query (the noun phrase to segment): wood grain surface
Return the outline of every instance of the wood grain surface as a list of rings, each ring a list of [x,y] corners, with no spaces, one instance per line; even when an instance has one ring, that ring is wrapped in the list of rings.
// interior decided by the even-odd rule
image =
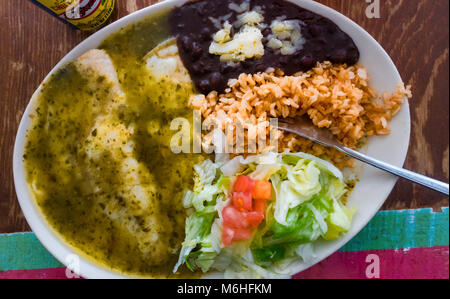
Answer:
[[[320,0],[318,1],[335,9],[355,21],[369,32],[384,48],[392,58],[405,82],[413,86],[413,97],[410,101],[412,124],[410,150],[404,167],[448,182],[449,174],[449,0],[381,0],[380,18],[367,18],[365,12],[368,5],[365,0]],[[27,0],[0,0],[0,154],[0,233],[26,231],[30,230],[18,204],[13,182],[12,163],[13,147],[18,126],[23,113],[31,96],[41,81],[59,60],[74,47],[90,34],[72,29]],[[382,209],[399,209],[432,207],[438,209],[449,204],[448,197],[441,195],[405,181],[400,180]],[[157,0],[117,0],[114,20],[157,2]]]

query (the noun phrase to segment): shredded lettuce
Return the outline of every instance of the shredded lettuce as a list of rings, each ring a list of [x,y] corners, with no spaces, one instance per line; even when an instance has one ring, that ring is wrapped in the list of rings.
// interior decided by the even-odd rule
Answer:
[[[204,272],[213,269],[224,272],[226,278],[276,278],[285,277],[281,270],[300,258],[306,263],[311,263],[315,258],[313,243],[320,238],[327,240],[335,240],[350,229],[355,210],[344,206],[340,199],[347,191],[342,173],[330,163],[314,156],[303,153],[266,153],[245,158],[238,156],[230,160],[222,158],[215,163],[209,160],[195,166],[194,189],[186,192],[183,201],[184,207],[193,211],[186,221],[186,238],[182,245],[178,262],[175,266],[174,272],[184,263],[193,271],[199,269]],[[269,180],[272,185],[272,200],[268,201],[264,220],[253,233],[253,239],[236,242],[226,248],[221,246],[222,218],[221,211],[230,202],[233,183],[238,175],[246,175],[255,180]]]
[[[313,195],[317,194],[321,189],[321,185],[319,181],[320,170],[316,162],[299,159],[295,166],[287,165],[283,165],[287,172],[285,180],[275,187],[279,191],[279,195],[275,204],[275,218],[278,223],[286,225],[286,217],[289,210],[311,199]]]
[[[295,251],[298,256],[302,258],[303,261],[307,264],[311,264],[313,260],[317,257],[314,251],[313,244],[314,243],[305,243],[307,244],[302,244],[295,248]]]
[[[327,172],[342,181],[343,179],[343,175],[341,171],[332,164],[329,162],[312,155],[304,153],[299,152],[297,153],[286,153],[282,154],[283,158],[290,157],[291,159],[295,159],[295,157],[303,159],[317,162],[317,163],[321,169],[322,170]]]
[[[262,248],[253,248],[252,251],[255,261],[261,264],[266,263],[270,263],[279,261],[285,258],[286,250],[286,248],[282,246],[276,245],[271,246]]]
[[[219,191],[219,189],[214,185],[207,185],[203,187],[203,189],[197,194],[195,194],[192,200],[192,206],[198,211],[202,210],[205,208],[204,204],[210,203],[215,197]]]
[[[199,193],[203,190],[204,187],[211,184],[216,177],[216,176],[218,165],[212,162],[212,161],[208,159],[203,162],[203,163],[195,165],[194,168],[195,172],[194,177],[194,192]]]
[[[210,258],[210,253],[212,253],[220,248],[220,231],[214,224],[217,217],[217,211],[215,207],[217,200],[222,200],[224,191],[229,187],[230,180],[221,176],[214,182],[220,173],[219,169],[220,164],[214,163],[210,160],[206,160],[200,164],[194,166],[195,173],[194,178],[194,186],[193,191],[188,190],[185,194],[183,204],[185,208],[194,208],[194,212],[186,219],[185,230],[185,240],[182,245],[180,252],[178,261],[172,272],[177,272],[179,266],[184,263],[193,270],[188,261],[189,258],[196,257],[196,264],[201,268],[207,270],[212,263],[214,256]],[[199,246],[204,250],[192,251]],[[213,252],[205,248],[214,248]],[[209,266],[207,260],[212,260]]]
[[[327,219],[328,229],[326,233],[323,237],[326,240],[334,240],[338,238],[341,233],[346,233],[350,229],[352,218],[356,211],[354,208],[347,208],[343,207],[341,203],[336,200],[333,200],[333,212],[329,215]]]
[[[215,211],[207,210],[202,211],[198,211],[193,214],[186,219],[185,235],[185,240],[182,245],[182,248],[180,252],[178,261],[174,267],[173,273],[177,271],[178,267],[184,263],[191,252],[203,239],[205,237],[210,233],[211,229],[212,223],[215,217]]]

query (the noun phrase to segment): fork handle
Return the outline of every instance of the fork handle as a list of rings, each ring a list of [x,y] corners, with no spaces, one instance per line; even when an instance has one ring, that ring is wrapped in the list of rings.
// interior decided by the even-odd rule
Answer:
[[[369,164],[375,167],[411,181],[442,193],[448,196],[449,194],[449,184],[442,182],[408,170],[398,167],[392,165],[367,156],[349,148],[340,146],[334,147],[339,150],[356,159]]]

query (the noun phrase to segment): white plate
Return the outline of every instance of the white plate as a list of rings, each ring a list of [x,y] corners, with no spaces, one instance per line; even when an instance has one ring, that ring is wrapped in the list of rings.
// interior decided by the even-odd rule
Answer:
[[[354,218],[351,230],[338,240],[330,242],[321,241],[314,243],[317,257],[311,265],[299,262],[288,268],[291,274],[297,273],[324,259],[336,251],[356,235],[371,219],[381,207],[396,183],[396,177],[365,165],[360,167],[359,174],[360,180],[349,198],[349,206],[355,206],[358,210]],[[66,265],[73,265],[73,256],[77,251],[61,239],[53,229],[49,226],[33,198],[26,181],[22,158],[24,150],[26,132],[31,123],[28,116],[32,111],[36,98],[42,87],[41,84],[34,94],[22,118],[16,138],[13,161],[14,182],[19,202],[23,212],[31,228],[43,245],[61,262]],[[380,93],[384,91],[394,92],[397,86],[402,80],[395,66],[390,58],[380,45],[363,29],[348,18],[330,8],[310,0],[290,0],[298,5],[330,19],[334,22],[353,39],[360,51],[361,56],[360,61],[367,69],[371,78],[371,86]],[[369,155],[397,166],[403,165],[408,149],[410,133],[410,117],[408,104],[406,101],[400,112],[390,123],[392,131],[389,136],[377,136],[370,138],[367,149]],[[44,82],[58,69],[67,63],[74,60],[88,50],[98,47],[103,40],[111,34],[123,27],[166,9],[183,4],[187,0],[168,0],[148,7],[129,15],[113,23],[97,32],[78,45],[61,60],[46,77]],[[79,261],[79,270],[82,277],[89,278],[119,278],[128,277],[108,269],[80,256]]]

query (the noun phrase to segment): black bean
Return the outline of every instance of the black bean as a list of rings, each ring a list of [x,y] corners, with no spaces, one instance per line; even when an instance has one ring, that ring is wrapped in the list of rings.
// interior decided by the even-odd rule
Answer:
[[[264,72],[266,69],[267,68],[265,64],[263,63],[257,63],[255,66],[255,71],[258,72]]]
[[[213,72],[210,76],[209,78],[210,84],[212,88],[212,89],[217,90],[221,83],[222,79],[222,75],[218,72]]]
[[[220,66],[220,72],[226,74],[224,73],[228,73],[232,71],[233,70],[233,66],[229,64],[225,63],[222,63]]]
[[[301,65],[305,66],[306,67],[311,67],[313,65],[314,61],[311,55],[307,55],[303,56],[300,60]]]
[[[313,13],[312,13],[308,11],[303,11],[299,14],[298,18],[304,21],[306,20],[310,20],[314,18],[314,17]]]
[[[203,51],[202,47],[196,42],[193,42],[191,46],[192,46],[191,54],[193,59],[195,60],[199,58],[202,55]]]
[[[202,91],[205,90],[211,90],[209,89],[210,85],[210,81],[207,79],[202,79],[202,81],[201,79],[199,83],[199,87]]]
[[[279,60],[282,65],[286,65],[289,64],[290,60],[290,57],[286,55],[282,55],[284,56],[281,56]]]
[[[240,64],[244,69],[249,68],[251,66],[251,62],[249,61],[243,60],[245,61],[241,61]]]
[[[196,63],[192,65],[191,66],[191,70],[196,74],[202,74],[204,73],[204,69],[200,63]]]
[[[265,23],[269,24],[281,16],[289,20],[300,20],[302,33],[306,42],[302,49],[291,55],[282,55],[279,50],[274,50],[267,47],[268,36],[272,34],[270,26],[262,29],[264,50],[264,57],[256,59],[251,59],[231,65],[220,61],[220,57],[209,53],[209,48],[213,34],[218,30],[209,17],[219,18],[231,13],[230,23],[234,23],[237,14],[228,8],[228,1],[218,0],[212,1],[201,0],[189,2],[176,10],[170,18],[171,33],[179,37],[180,55],[188,69],[192,79],[199,91],[204,92],[209,92],[214,89],[219,92],[223,92],[226,87],[227,79],[238,77],[240,73],[254,73],[264,71],[268,67],[279,67],[288,75],[300,71],[307,71],[318,62],[329,61],[336,63],[346,63],[350,65],[356,63],[359,58],[359,52],[351,38],[331,21],[321,16],[293,5],[284,0],[271,0],[251,1],[251,10],[256,5],[260,5],[264,12]],[[239,29],[232,27],[231,36]],[[234,2],[239,3],[243,0],[232,0]]]
[[[212,35],[211,31],[208,27],[204,27],[200,32],[200,37],[205,41],[211,39],[211,35]]]
[[[175,9],[173,13],[176,18],[180,18],[182,15],[180,10],[179,9]]]
[[[182,46],[184,50],[188,51],[190,50],[192,46],[191,43],[192,45],[192,40],[189,36],[185,35],[181,37],[181,46]]]
[[[357,48],[353,47],[348,50],[347,55],[348,64],[354,64],[358,62],[359,58],[359,52]]]
[[[342,49],[340,49],[338,50],[332,54],[332,58],[333,62],[338,63],[344,63],[346,58],[347,53],[346,50]]]
[[[203,16],[207,16],[209,12],[208,9],[207,4],[205,3],[199,3],[198,7],[198,11],[199,15]]]
[[[317,38],[317,42],[322,45],[327,45],[328,43],[328,42],[325,37],[321,36],[322,37]]]
[[[315,24],[313,24],[309,26],[309,31],[312,37],[316,37],[320,35],[320,28]]]
[[[317,45],[316,43],[313,47],[313,51],[318,55],[321,55],[323,51],[324,48],[326,48],[322,45],[317,43]]]
[[[333,34],[338,31],[338,29],[336,25],[334,24],[329,24],[328,28],[327,26],[327,31],[329,34]]]
[[[263,36],[265,36],[265,37],[271,34],[272,32],[271,28],[269,27],[265,28],[262,32]]]

